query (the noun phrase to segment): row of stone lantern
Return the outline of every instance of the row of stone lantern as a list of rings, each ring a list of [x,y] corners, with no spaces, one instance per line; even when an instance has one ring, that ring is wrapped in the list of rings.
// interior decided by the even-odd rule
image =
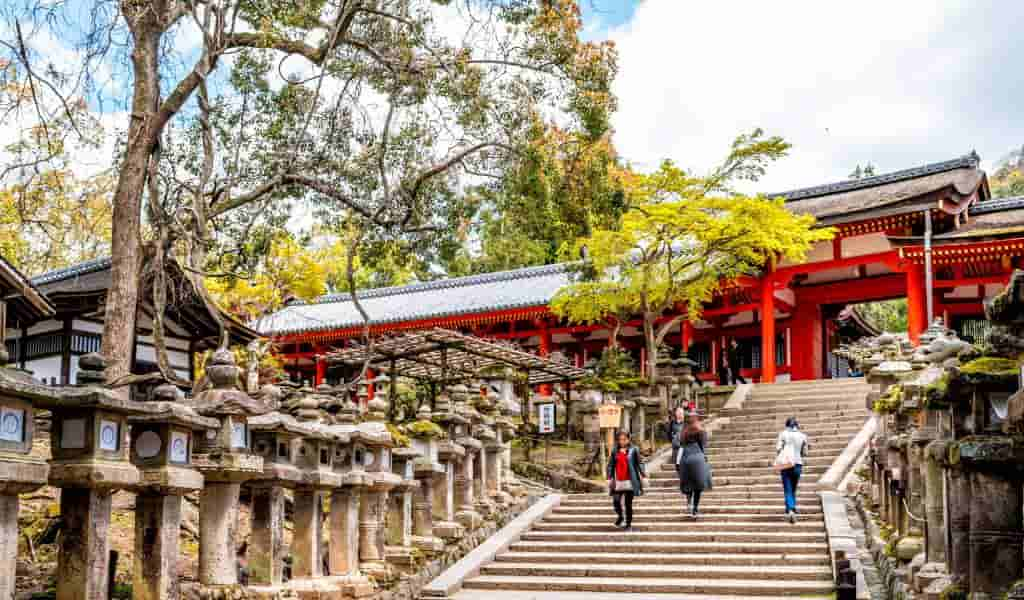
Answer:
[[[421,407],[418,421],[407,427],[413,446],[396,449],[387,424],[388,392],[383,384],[361,423],[357,405],[332,398],[328,390],[298,390],[291,414],[277,410],[283,391],[268,387],[254,398],[238,389],[239,370],[229,352],[219,350],[206,368],[211,387],[185,402],[172,385],[156,387],[149,402],[131,401],[103,386],[104,361],[97,354],[81,357],[77,387],[38,386],[27,373],[0,367],[0,598],[13,598],[15,586],[18,496],[47,484],[61,488],[62,533],[58,553],[57,598],[99,600],[108,596],[111,495],[121,489],[136,493],[133,587],[135,598],[175,598],[179,596],[178,558],[183,496],[199,490],[199,579],[209,598],[228,597],[240,583],[237,559],[239,501],[242,484],[252,490],[252,531],[249,547],[249,592],[256,597],[276,598],[284,591],[312,598],[336,593],[357,598],[374,591],[369,575],[380,581],[413,564],[416,551],[434,553],[495,512],[493,506],[508,506],[514,488],[504,471],[512,423],[499,409],[492,393],[473,394],[463,385],[443,393],[434,413]],[[36,409],[52,412],[50,461],[31,456]],[[284,549],[285,493],[294,498],[292,547]],[[329,498],[329,546],[323,537],[324,505]],[[292,555],[291,581],[285,581],[285,555]]]
[[[880,418],[870,454],[871,496],[880,518],[892,535],[887,546],[901,566],[892,591],[920,598],[1024,598],[1024,587],[1019,582],[1024,575],[1024,445],[1019,434],[1024,430],[1024,394],[1021,390],[1020,354],[1024,347],[1024,272],[1016,272],[1008,289],[985,308],[992,327],[982,350],[963,341],[937,321],[921,336],[918,348],[895,336],[884,335],[844,349],[843,354],[857,363],[876,387],[868,401]]]

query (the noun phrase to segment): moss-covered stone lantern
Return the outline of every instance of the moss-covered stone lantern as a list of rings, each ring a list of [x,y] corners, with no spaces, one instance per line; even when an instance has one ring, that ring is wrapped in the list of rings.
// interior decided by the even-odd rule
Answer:
[[[59,389],[55,395],[38,398],[33,404],[38,408],[48,408],[52,414],[49,484],[61,488],[61,516],[64,527],[60,540],[57,575],[57,597],[62,598],[106,598],[108,583],[109,530],[111,513],[111,496],[116,490],[132,488],[139,483],[139,470],[129,461],[127,437],[127,416],[148,412],[145,406],[103,387],[105,362],[101,355],[89,354],[79,360],[78,386]]]
[[[459,475],[458,471],[467,452],[465,448],[454,440],[467,437],[469,420],[456,412],[450,402],[451,397],[446,391],[437,398],[432,420],[446,431],[446,438],[438,441],[438,461],[445,466],[445,477],[434,483],[432,505],[434,516],[434,533],[446,540],[454,540],[462,537],[466,529],[456,521],[456,508],[458,501],[456,493],[456,480]]]
[[[289,415],[277,411],[249,418],[248,423],[252,440],[252,453],[262,458],[263,472],[248,482],[252,492],[251,509],[251,531],[248,552],[250,585],[273,589],[283,583],[285,548],[283,539],[285,515],[285,490],[293,488],[302,482],[303,474],[296,462],[297,448],[311,433],[310,429],[301,424]]]
[[[387,426],[387,415],[389,407],[388,385],[385,377],[380,377],[375,381],[380,384],[372,400],[368,402],[365,421],[357,426],[365,442],[364,466],[371,483],[365,488],[360,508],[360,563],[362,571],[380,581],[392,578],[392,573],[386,561],[386,542],[384,522],[389,492],[403,480],[393,473],[391,455],[394,442]]]
[[[206,431],[215,431],[219,426],[219,420],[201,416],[179,402],[178,389],[169,383],[155,388],[152,393],[153,402],[144,403],[153,412],[129,417],[131,443],[130,448],[131,461],[140,471],[140,480],[136,487],[133,592],[135,599],[160,600],[178,597],[178,578],[179,542],[183,495],[203,488],[203,475],[192,464],[191,455],[194,436],[203,437]]]
[[[418,409],[416,421],[406,428],[411,440],[412,449],[421,455],[414,460],[414,477],[419,484],[413,500],[413,532],[412,543],[418,549],[427,553],[436,553],[442,551],[444,542],[434,534],[433,509],[434,486],[446,477],[445,465],[439,463],[439,443],[447,434],[440,426],[432,421],[430,408],[425,403]]]
[[[17,563],[19,494],[29,493],[36,490],[47,482],[49,467],[44,460],[31,456],[35,430],[33,399],[37,393],[50,393],[50,390],[36,384],[27,372],[5,368],[6,357],[0,354],[0,598],[15,598],[15,568]],[[0,317],[0,330],[4,325]]]
[[[215,352],[206,368],[206,373],[213,387],[197,394],[188,404],[199,414],[217,419],[219,423],[218,429],[196,440],[194,461],[197,467],[204,475],[206,482],[200,496],[200,545],[199,568],[200,582],[207,586],[229,586],[238,584],[235,552],[237,545],[236,535],[240,487],[243,482],[260,477],[263,473],[263,458],[252,453],[250,447],[251,437],[249,418],[271,412],[266,404],[253,398],[238,388],[239,369],[230,350],[222,349]]]

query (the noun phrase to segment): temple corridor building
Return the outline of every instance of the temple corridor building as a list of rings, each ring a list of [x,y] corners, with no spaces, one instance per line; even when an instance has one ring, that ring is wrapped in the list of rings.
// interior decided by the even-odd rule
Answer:
[[[713,381],[722,347],[733,337],[740,343],[745,377],[762,382],[843,377],[850,368],[830,353],[838,346],[837,329],[847,306],[905,297],[908,301],[908,335],[915,343],[930,321],[928,308],[965,339],[981,339],[985,327],[983,302],[1004,287],[1024,251],[1024,198],[992,199],[978,156],[973,153],[958,158],[881,175],[779,193],[792,211],[815,216],[820,226],[835,227],[835,239],[815,245],[802,264],[781,263],[765,269],[759,276],[741,279],[703,308],[700,321],[686,322],[666,340],[673,349],[684,351],[700,365],[701,377]],[[547,306],[559,288],[569,283],[569,265],[557,264],[359,292],[360,302],[370,316],[373,332],[411,331],[440,326],[490,338],[513,340],[544,357],[558,351],[580,367],[606,347],[610,328],[603,324],[570,324],[554,316]],[[292,378],[317,383],[334,379],[323,357],[362,335],[363,321],[347,294],[325,296],[312,302],[295,302],[251,326],[275,340]],[[638,319],[623,326],[619,340],[643,365],[642,333]],[[931,257],[931,299],[927,291],[929,245]]]

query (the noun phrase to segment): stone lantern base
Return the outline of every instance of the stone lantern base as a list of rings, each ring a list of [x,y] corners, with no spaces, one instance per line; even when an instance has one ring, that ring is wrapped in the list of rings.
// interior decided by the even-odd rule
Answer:
[[[284,587],[300,600],[338,600],[352,598],[362,598],[373,594],[375,590],[373,585],[365,575],[350,575],[346,576],[335,576],[293,579]]]
[[[464,527],[458,523],[445,521],[441,521],[434,524],[434,533],[441,538],[445,540],[456,540],[464,536],[466,532]]]
[[[386,560],[389,564],[403,569],[404,570],[415,565],[417,552],[412,546],[387,546],[385,550]]]

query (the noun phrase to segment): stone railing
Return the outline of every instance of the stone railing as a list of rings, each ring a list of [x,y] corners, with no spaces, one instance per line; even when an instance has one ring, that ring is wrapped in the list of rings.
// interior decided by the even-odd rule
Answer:
[[[266,387],[255,398],[238,389],[238,369],[229,351],[214,354],[206,371],[213,387],[186,401],[172,385],[153,389],[150,401],[132,401],[103,386],[104,361],[97,354],[81,357],[77,387],[51,387],[35,384],[27,374],[0,366],[0,598],[14,598],[18,533],[18,495],[49,485],[60,488],[62,531],[58,541],[57,598],[98,600],[108,598],[112,493],[121,489],[135,492],[135,546],[132,582],[135,599],[175,599],[184,594],[178,571],[183,494],[200,493],[198,583],[188,588],[189,596],[206,599],[364,597],[401,580],[415,580],[417,571],[455,545],[462,552],[471,531],[490,532],[526,505],[525,493],[509,471],[508,448],[514,425],[492,394],[470,393],[466,386],[453,386],[438,400],[435,412],[423,406],[414,421],[396,426],[388,423],[388,386],[380,385],[364,416],[353,400],[326,386],[316,390]],[[237,553],[240,491],[244,485],[251,493],[251,526],[246,569],[240,569]],[[51,460],[37,459],[31,454],[36,408],[51,411]],[[291,546],[285,547],[286,495],[292,497]],[[290,558],[291,578],[286,580],[286,558]]]
[[[844,351],[858,363],[876,388],[868,400],[880,420],[869,454],[869,488],[863,496],[868,509],[876,515],[879,532],[877,559],[885,564],[891,597],[942,599],[969,598],[1024,598],[1024,590],[1018,582],[1024,575],[1024,444],[1020,435],[1024,424],[1024,395],[1019,391],[1021,336],[1024,331],[1024,297],[1021,292],[1024,273],[1017,272],[1007,290],[986,308],[994,329],[982,351],[962,341],[937,321],[921,336],[918,348],[887,334]]]

